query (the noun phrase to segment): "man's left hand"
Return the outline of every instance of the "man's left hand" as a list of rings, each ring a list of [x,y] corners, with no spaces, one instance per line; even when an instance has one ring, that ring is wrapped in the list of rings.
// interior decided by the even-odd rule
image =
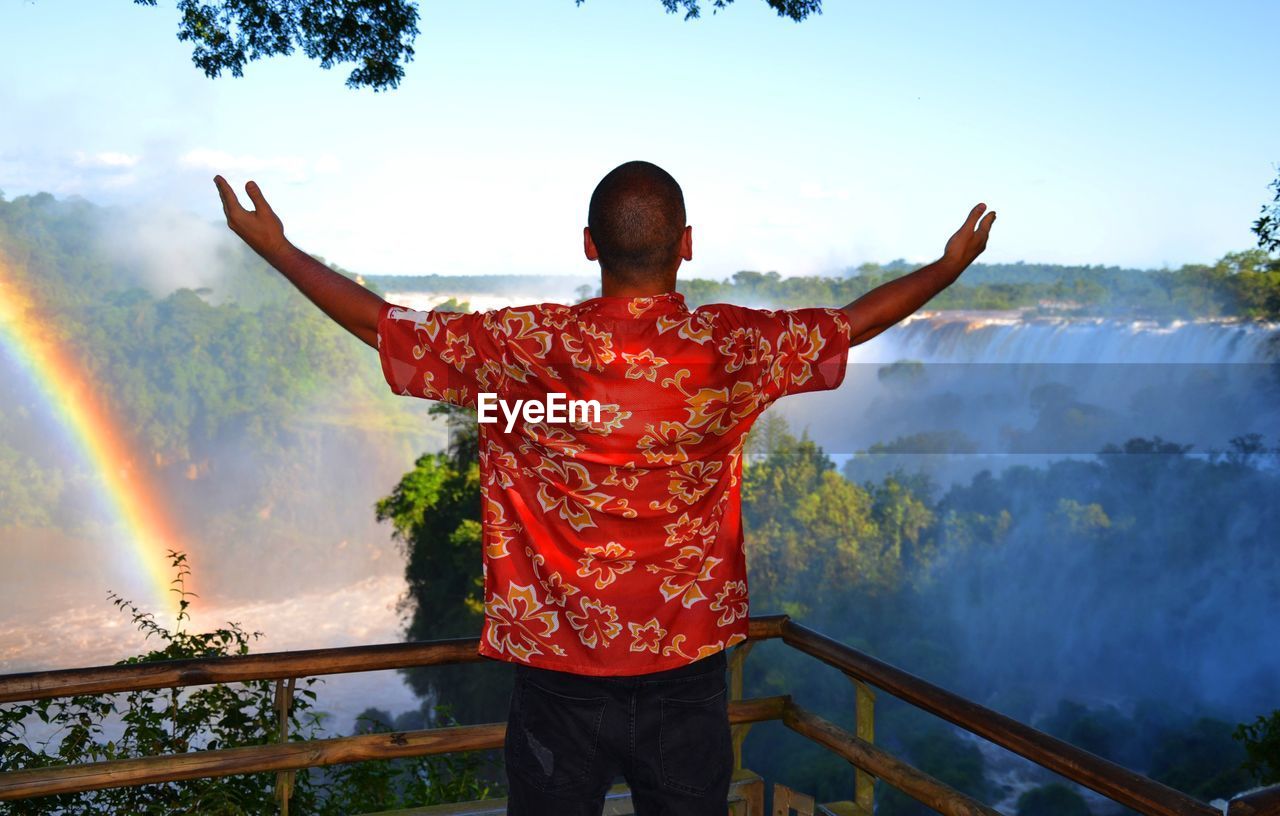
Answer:
[[[944,260],[955,265],[962,271],[970,265],[986,248],[991,228],[997,215],[994,211],[987,212],[986,217],[981,217],[986,207],[985,203],[979,203],[971,211],[963,225],[947,242],[944,252]]]
[[[249,211],[242,207],[233,189],[221,175],[215,175],[214,181],[219,193],[229,228],[259,254],[265,257],[282,249],[287,245],[282,222],[266,201],[256,182],[250,180],[246,185],[246,191],[255,208]]]

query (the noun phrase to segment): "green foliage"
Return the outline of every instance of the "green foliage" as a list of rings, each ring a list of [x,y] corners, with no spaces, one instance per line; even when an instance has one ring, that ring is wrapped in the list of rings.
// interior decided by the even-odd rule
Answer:
[[[407,560],[406,574],[413,606],[407,634],[414,640],[464,636],[474,633],[478,619],[470,608],[483,603],[478,542],[471,540],[466,522],[478,523],[479,483],[478,464],[472,463],[460,464],[446,453],[428,453],[417,458],[414,469],[403,477],[389,496],[379,501],[376,508],[378,520],[392,522],[395,538],[405,545]]]
[[[1258,235],[1258,246],[1265,251],[1272,252],[1280,251],[1280,173],[1268,186],[1274,188],[1276,192],[1274,199],[1269,204],[1263,205],[1259,219],[1254,224],[1251,230]]]
[[[324,781],[327,799],[320,812],[324,816],[346,816],[353,813],[375,813],[412,804],[417,807],[484,799],[494,795],[493,786],[478,775],[484,761],[481,753],[465,753],[405,758],[383,762],[365,762],[334,766],[326,770]],[[364,713],[357,721],[357,732],[362,733],[392,733],[396,730],[381,711],[371,710]],[[436,708],[440,726],[456,725],[447,705]]]
[[[1232,796],[1250,786],[1249,773],[1243,766],[1247,758],[1243,747],[1232,740],[1232,724],[1209,718],[1199,718],[1190,727],[1167,735],[1155,745],[1151,758],[1148,773],[1154,779],[1204,801]]]
[[[837,474],[829,457],[804,434],[796,438],[782,418],[767,414],[760,419],[748,439],[748,463],[743,473],[742,502],[753,603],[766,608],[781,608],[799,618],[819,608],[825,615],[851,611],[850,605],[899,590],[911,565],[929,555],[921,533],[933,523],[933,515],[921,495],[924,485],[909,485],[897,474],[878,484],[856,485]]]
[[[159,300],[130,282],[135,273],[104,263],[100,249],[89,236],[107,225],[107,213],[83,202],[58,202],[42,194],[0,204],[0,232],[7,254],[22,261],[10,272],[38,305],[49,332],[80,365],[87,379],[112,382],[109,398],[113,408],[138,434],[138,443],[162,462],[186,461],[227,434],[244,430],[260,445],[273,446],[283,423],[300,404],[334,384],[347,380],[376,387],[363,344],[339,330],[280,277],[238,247],[229,255],[226,288],[239,299],[214,306],[191,289],[178,289]]]
[[[280,726],[273,681],[265,681],[58,698],[0,706],[0,772],[277,743]],[[361,763],[309,770],[297,775],[290,799],[291,813],[343,816],[356,812],[473,800],[490,796],[491,785],[480,777],[483,755],[471,752],[454,755]],[[251,816],[278,811],[275,773],[255,773],[42,797],[0,805],[0,814],[73,816],[103,813]],[[261,636],[232,623],[208,632],[186,632],[190,593],[184,588],[190,574],[185,553],[169,551],[179,607],[172,630],[157,622],[153,615],[112,592],[113,605],[129,614],[138,631],[158,645],[150,651],[118,662],[118,666],[249,654],[251,642]],[[314,678],[308,678],[296,689],[287,715],[290,742],[321,738],[320,715],[315,710]],[[359,729],[362,733],[393,730],[382,724]],[[441,716],[451,725],[446,708]]]
[[[239,684],[153,690],[93,696],[87,695],[0,706],[0,770],[12,770],[267,744],[274,741],[279,728],[271,680]],[[182,813],[257,814],[274,809],[274,774],[252,774],[51,796],[14,803],[8,812],[16,814],[95,814],[99,813],[164,814]],[[184,630],[190,594],[184,587],[189,573],[185,554],[170,551],[180,608],[172,630],[113,592],[113,605],[129,614],[138,631],[159,645],[146,653],[120,661],[119,665],[248,654],[251,641],[261,636],[232,623],[209,632],[195,633]],[[315,695],[308,687],[297,691],[288,717],[292,740],[305,739],[315,734],[316,720],[311,711]],[[314,801],[314,791],[301,784],[295,794],[302,811]],[[29,729],[36,729],[39,736],[29,736]]]
[[[1233,738],[1242,743],[1247,757],[1244,767],[1260,785],[1280,784],[1280,708],[1265,717],[1259,715],[1254,723],[1237,725],[1232,734]]]
[[[195,44],[191,61],[210,78],[217,78],[225,68],[235,77],[242,76],[245,63],[264,57],[291,54],[296,46],[326,69],[337,63],[359,63],[345,82],[349,88],[369,87],[376,91],[397,87],[405,72],[401,63],[413,60],[412,42],[418,33],[416,4],[408,0],[351,0],[341,3],[298,3],[287,0],[177,0],[180,17],[178,40]],[[157,0],[134,0],[135,4],[155,6]]]
[[[405,576],[408,588],[400,609],[407,619],[406,634],[409,641],[478,636],[483,623],[484,597],[477,434],[474,411],[438,403],[431,413],[445,415],[450,432],[447,452],[424,454],[417,459],[413,470],[405,474],[390,495],[376,503],[377,519],[392,523],[394,537],[402,546],[406,556]],[[404,671],[409,686],[421,697],[432,695],[441,703],[449,706],[463,722],[489,722],[505,720],[511,687],[510,669],[493,660],[461,665],[417,668]]]
[[[300,3],[289,0],[178,0],[179,21],[178,40],[193,43],[192,63],[210,78],[218,78],[224,69],[241,78],[245,63],[266,57],[291,54],[297,47],[327,70],[336,64],[357,63],[345,82],[348,88],[372,88],[375,92],[397,88],[405,73],[403,63],[412,62],[419,14],[414,0],[347,0],[341,3]],[[821,0],[764,0],[779,16],[799,22],[812,13],[821,13]],[[699,0],[660,0],[668,14],[684,9],[686,20],[700,17]],[[714,12],[727,7],[734,0],[711,0]],[[158,0],[134,0],[134,4],[156,6]]]
[[[1138,740],[1138,730],[1144,728],[1161,733],[1167,731],[1169,726],[1166,722],[1150,723],[1143,717],[1127,717],[1111,705],[1093,709],[1073,700],[1062,700],[1051,715],[1035,723],[1036,727],[1073,745],[1127,767],[1139,767],[1145,763]]]
[[[106,385],[95,390],[141,463],[154,463],[160,480],[183,484],[170,469],[200,463],[240,444],[273,464],[297,446],[298,418],[316,416],[305,408],[325,402],[348,407],[376,405],[377,411],[366,411],[384,428],[405,436],[420,434],[412,406],[388,392],[371,350],[337,326],[231,235],[218,254],[217,283],[212,291],[181,288],[157,295],[142,287],[139,271],[105,251],[101,235],[123,236],[116,212],[74,199],[60,201],[45,193],[0,202],[0,241],[6,260],[5,277],[31,299],[41,336],[58,344],[86,382]],[[49,414],[38,389],[19,387],[0,409],[0,517],[6,524],[75,528],[85,511],[72,492],[85,480],[75,469],[60,473],[45,429],[36,422]],[[268,498],[296,491],[297,475],[268,467],[255,470],[253,487]]]
[[[1050,530],[1079,539],[1097,539],[1110,528],[1111,522],[1102,506],[1095,502],[1085,504],[1069,498],[1063,498],[1058,501],[1056,510],[1050,521]]]
[[[994,791],[985,776],[985,761],[977,746],[958,735],[953,728],[936,723],[920,729],[904,740],[906,756],[916,768],[961,792],[981,801],[988,799]],[[887,784],[878,785],[878,799],[875,812],[880,816],[927,816],[934,811]]]
[[[779,16],[798,22],[804,20],[810,13],[821,14],[821,0],[765,0],[768,6],[776,11]],[[699,0],[660,0],[668,13],[675,13],[681,10],[685,12],[684,20],[700,18],[701,14]],[[733,3],[735,0],[711,0],[713,14]],[[580,5],[586,0],[575,0],[575,5]]]
[[[1061,783],[1050,783],[1025,792],[1018,797],[1016,816],[1091,816],[1091,812],[1085,800],[1075,788]]]
[[[1091,570],[1075,584],[1085,605],[1094,596],[1157,576],[1206,570],[1204,542],[1213,542],[1215,556],[1228,562],[1269,563],[1275,559],[1251,533],[1241,531],[1240,497],[1274,493],[1273,472],[1259,464],[1267,451],[1258,435],[1244,435],[1232,441],[1232,451],[1203,458],[1184,456],[1190,447],[1156,437],[1136,438],[1109,447],[1093,462],[1063,460],[1040,467],[1012,466],[997,476],[984,472],[935,499],[927,482],[915,483],[898,475],[858,484],[836,478],[823,451],[803,436],[795,437],[781,420],[765,415],[751,435],[744,474],[743,509],[754,614],[785,612],[826,634],[973,698],[1033,711],[1035,696],[1018,698],[1025,690],[993,666],[977,688],[959,685],[962,663],[982,661],[956,652],[956,645],[973,641],[950,627],[988,627],[985,618],[955,621],[937,613],[937,592],[982,606],[1017,551],[1034,562],[1050,540],[1062,551],[1078,553]],[[1075,744],[1206,799],[1247,788],[1243,751],[1232,749],[1221,721],[1200,716],[1193,696],[1176,709],[1140,701],[1130,715],[1111,707],[1093,709],[1068,701],[1037,726]],[[812,700],[847,700],[847,683],[839,677],[826,680],[786,653],[769,656],[763,678],[748,676],[749,694],[791,693]],[[918,765],[932,763],[980,791],[980,767],[968,760],[948,764],[928,750],[930,729],[878,705],[878,737]],[[795,760],[771,746],[749,741],[748,765],[763,773],[793,774]],[[1249,728],[1255,769],[1272,767],[1280,716],[1274,725]],[[1189,619],[1202,599],[1194,593],[1174,593],[1161,608],[1162,620]],[[880,446],[885,449],[911,445],[945,451],[964,440],[924,436]],[[917,805],[894,793],[884,793],[884,813],[927,813]],[[1270,530],[1270,514],[1265,511],[1249,522]],[[834,720],[848,716],[847,706],[834,705]]]
[[[907,745],[908,755],[912,757],[917,767],[940,781],[976,798],[983,799],[991,794],[990,786],[985,779],[985,761],[976,744],[963,738],[949,727],[939,726],[911,739]]]
[[[1259,249],[1228,253],[1212,265],[1188,264],[1176,270],[1148,270],[1099,265],[1063,265],[1034,263],[972,264],[957,282],[930,301],[926,309],[1022,309],[1029,313],[1150,318],[1236,317],[1259,320],[1280,320],[1280,262]],[[876,287],[919,267],[899,258],[886,264],[865,263],[843,276],[783,276],[777,272],[741,271],[721,281],[702,278],[680,278],[676,284],[692,307],[717,301],[786,308],[847,304]],[[510,274],[469,277],[429,275],[408,277],[374,275],[370,280],[395,291],[445,291],[462,288],[478,293],[501,294],[526,285],[528,279]],[[578,301],[590,297],[599,281],[585,282],[580,278],[565,277],[549,280],[547,284],[567,289],[576,286]]]
[[[510,274],[459,275],[369,275],[364,278],[368,285],[375,285],[388,292],[434,292],[465,291],[471,294],[504,295],[529,288],[532,280],[528,275]],[[587,285],[593,290],[599,286],[599,278],[589,276],[549,275],[536,278],[536,284],[549,290],[566,290]]]
[[[43,468],[35,457],[15,449],[4,439],[0,438],[0,520],[0,527],[7,526],[48,527],[54,524],[54,513],[63,490],[64,480],[61,472],[55,468]],[[0,414],[0,428],[6,424]]]
[[[1273,259],[1262,249],[1228,253],[1213,265],[1189,264],[1175,270],[1144,270],[1097,266],[1068,266],[1044,264],[972,264],[956,282],[929,301],[927,309],[1023,310],[1032,315],[1045,313],[1162,319],[1206,317],[1234,317],[1268,321],[1280,319],[1280,258]],[[845,305],[873,289],[919,267],[897,259],[889,264],[863,264],[846,277],[797,276],[785,278],[776,272],[741,271],[722,281],[695,278],[679,279],[677,287],[692,305],[725,301],[788,308],[819,305]]]
[[[471,311],[469,302],[465,301],[458,301],[455,296],[448,299],[432,308],[433,310],[444,312],[458,312],[467,313]]]

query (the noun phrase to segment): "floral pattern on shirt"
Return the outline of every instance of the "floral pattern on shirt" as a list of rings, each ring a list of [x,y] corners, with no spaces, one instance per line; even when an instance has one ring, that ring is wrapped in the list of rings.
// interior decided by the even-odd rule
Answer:
[[[479,652],[487,657],[589,675],[632,675],[668,669],[709,655],[746,639],[749,605],[739,499],[744,436],[760,412],[782,396],[837,387],[843,379],[851,325],[841,310],[819,308],[773,311],[718,304],[689,311],[678,292],[639,298],[598,298],[573,306],[542,304],[470,314],[412,310],[386,303],[377,321],[379,354],[386,382],[395,393],[474,407],[482,391],[507,401],[541,399],[552,392],[601,403],[600,415],[563,423],[517,421],[509,434],[504,423],[479,425],[485,614]]]

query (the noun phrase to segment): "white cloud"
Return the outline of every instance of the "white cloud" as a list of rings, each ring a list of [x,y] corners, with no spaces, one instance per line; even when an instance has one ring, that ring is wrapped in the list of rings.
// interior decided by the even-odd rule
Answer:
[[[293,155],[264,157],[245,154],[234,154],[226,151],[203,148],[195,148],[184,153],[179,159],[180,164],[185,167],[223,173],[239,173],[243,174],[269,172],[282,174],[283,180],[289,183],[302,183],[311,179],[313,175],[337,173],[341,168],[340,162],[331,153],[312,158]]]
[[[850,194],[847,189],[827,185],[821,182],[810,181],[801,185],[799,189],[799,196],[806,199],[816,199],[821,200],[826,199],[849,200]]]
[[[101,168],[122,170],[135,167],[140,160],[138,156],[116,151],[87,152],[79,150],[74,153],[73,159],[75,166],[90,168]]]
[[[124,174],[111,176],[104,179],[101,183],[102,189],[112,189],[132,186],[138,181],[138,177],[132,173],[126,173]]]
[[[225,263],[218,255],[234,238],[222,224],[192,214],[169,203],[154,203],[143,211],[129,210],[121,214],[111,214],[102,223],[99,234],[102,253],[136,278],[135,282],[142,285],[158,297],[163,297],[178,288],[212,287],[216,294],[225,272]]]

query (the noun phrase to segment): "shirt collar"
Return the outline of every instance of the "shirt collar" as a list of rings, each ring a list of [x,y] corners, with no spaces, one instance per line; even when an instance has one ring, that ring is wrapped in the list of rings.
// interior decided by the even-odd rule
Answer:
[[[577,304],[573,308],[579,316],[596,315],[628,318],[647,317],[688,312],[684,297],[681,293],[673,291],[647,296],[636,297],[624,296],[596,297]]]

